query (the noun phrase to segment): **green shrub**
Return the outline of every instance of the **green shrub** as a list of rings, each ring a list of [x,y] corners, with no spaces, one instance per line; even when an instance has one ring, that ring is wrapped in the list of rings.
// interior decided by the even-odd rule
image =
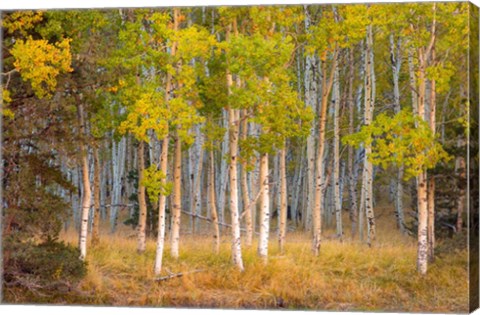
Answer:
[[[25,243],[6,244],[5,251],[9,253],[9,258],[6,262],[5,278],[6,282],[22,284],[22,279],[27,279],[39,286],[49,287],[55,283],[65,283],[72,285],[82,279],[87,273],[86,263],[80,260],[78,250],[72,246],[61,242],[51,240],[41,244]]]

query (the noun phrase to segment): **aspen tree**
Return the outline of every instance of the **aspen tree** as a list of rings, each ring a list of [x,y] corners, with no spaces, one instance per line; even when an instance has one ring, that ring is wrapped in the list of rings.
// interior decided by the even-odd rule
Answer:
[[[93,148],[94,168],[94,183],[93,187],[94,201],[93,217],[92,228],[92,235],[91,242],[93,246],[99,243],[100,223],[100,210],[101,200],[100,195],[101,173],[101,168],[100,159],[99,155],[98,148],[94,146]]]
[[[85,115],[83,105],[81,102],[78,105],[79,128],[83,139],[83,143],[81,145],[81,154],[82,176],[83,189],[82,194],[82,203],[81,220],[80,235],[79,239],[80,257],[81,260],[85,260],[87,253],[88,220],[91,203],[91,193],[89,175],[88,152],[88,148],[85,142],[86,140],[86,136]]]

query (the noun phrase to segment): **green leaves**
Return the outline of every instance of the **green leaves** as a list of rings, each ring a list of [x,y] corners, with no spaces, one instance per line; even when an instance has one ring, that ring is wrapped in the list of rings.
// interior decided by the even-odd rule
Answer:
[[[390,165],[399,166],[404,164],[405,170],[405,179],[417,176],[424,170],[434,168],[438,162],[446,161],[450,158],[447,153],[437,141],[427,122],[424,121],[418,117],[413,116],[409,110],[404,109],[392,118],[383,113],[378,115],[371,125],[363,126],[360,132],[342,137],[342,143],[358,148],[363,145],[371,145],[372,152],[368,157],[369,161],[375,165],[379,165],[385,169]]]
[[[168,196],[172,193],[173,186],[171,182],[162,183],[166,178],[166,174],[159,170],[158,170],[156,165],[152,164],[147,168],[145,169],[143,175],[143,179],[140,185],[142,185],[146,188],[149,198],[153,203],[157,203],[160,195]]]

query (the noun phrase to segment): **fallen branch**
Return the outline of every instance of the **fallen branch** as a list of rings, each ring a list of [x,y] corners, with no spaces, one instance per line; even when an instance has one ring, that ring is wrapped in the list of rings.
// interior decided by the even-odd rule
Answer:
[[[169,279],[181,277],[187,274],[197,273],[200,272],[204,271],[204,269],[198,269],[196,270],[192,270],[194,271],[176,273],[176,274],[171,273],[167,276],[160,277],[155,279],[155,281],[159,282],[164,281],[171,280]]]
[[[211,223],[214,223],[212,219],[196,214],[184,210],[180,211],[184,214],[197,218],[204,220]],[[232,228],[232,225],[226,223],[218,222],[218,224],[225,227]],[[244,228],[240,228],[240,230],[245,232],[247,230]],[[255,232],[256,235],[260,234],[257,232]]]

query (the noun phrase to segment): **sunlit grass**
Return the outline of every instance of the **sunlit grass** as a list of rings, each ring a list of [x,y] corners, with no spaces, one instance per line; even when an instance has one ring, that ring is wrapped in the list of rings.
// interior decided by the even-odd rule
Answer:
[[[264,264],[256,255],[256,243],[250,248],[242,248],[245,270],[242,274],[232,266],[230,253],[229,230],[224,230],[220,252],[217,256],[213,251],[213,240],[203,226],[200,235],[183,235],[181,239],[180,257],[177,261],[170,256],[168,238],[165,250],[163,274],[187,272],[184,276],[160,282],[154,281],[153,265],[155,254],[155,240],[149,238],[145,254],[136,253],[136,239],[120,236],[131,234],[131,230],[122,230],[116,235],[103,234],[99,246],[89,248],[88,259],[89,273],[79,286],[87,297],[80,302],[100,305],[177,306],[235,308],[278,308],[301,309],[354,310],[437,312],[466,312],[468,300],[467,250],[441,250],[441,254],[429,267],[428,275],[424,277],[418,275],[416,269],[416,244],[414,238],[405,236],[397,232],[394,222],[380,219],[376,244],[371,248],[357,240],[351,242],[348,232],[343,242],[332,238],[325,240],[322,244],[320,257],[311,256],[309,233],[294,232],[288,235],[285,253],[280,255],[274,232],[271,236],[268,265]],[[71,231],[62,235],[63,239],[73,243],[77,242],[77,235]],[[325,236],[333,235],[334,231],[325,230]],[[187,273],[194,270],[203,270],[196,273]]]

